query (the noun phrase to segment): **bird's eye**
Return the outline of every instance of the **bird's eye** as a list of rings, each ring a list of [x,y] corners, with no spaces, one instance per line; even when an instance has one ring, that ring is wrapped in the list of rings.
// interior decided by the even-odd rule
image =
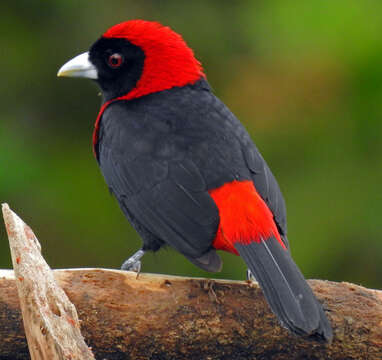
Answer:
[[[122,55],[118,53],[114,53],[108,57],[108,65],[112,68],[117,68],[121,66],[123,62],[123,57]]]

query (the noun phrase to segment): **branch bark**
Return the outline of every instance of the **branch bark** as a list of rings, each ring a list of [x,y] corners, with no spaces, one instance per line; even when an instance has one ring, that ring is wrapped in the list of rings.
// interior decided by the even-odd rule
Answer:
[[[245,282],[188,278],[148,274],[141,274],[137,280],[135,273],[101,269],[70,269],[53,271],[56,280],[76,307],[81,321],[82,334],[98,359],[212,359],[382,359],[382,291],[371,290],[353,284],[314,280],[309,281],[319,300],[323,303],[333,327],[335,335],[333,343],[329,345],[316,343],[292,336],[280,326],[270,310],[257,284]],[[2,270],[0,276],[0,359],[28,359],[27,346],[22,328],[22,319],[17,297],[16,280],[11,270]]]

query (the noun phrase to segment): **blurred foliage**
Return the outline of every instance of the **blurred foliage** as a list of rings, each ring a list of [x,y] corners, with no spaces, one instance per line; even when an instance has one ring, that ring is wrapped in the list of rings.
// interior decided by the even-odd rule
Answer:
[[[382,188],[382,2],[376,0],[298,1],[285,0],[263,1],[164,1],[120,1],[26,0],[2,1],[0,28],[1,54],[0,201],[6,202],[32,226],[41,242],[45,256],[52,267],[117,267],[140,246],[140,240],[123,216],[116,202],[109,194],[91,152],[91,133],[100,102],[97,88],[89,81],[56,78],[57,69],[69,59],[88,48],[109,26],[128,19],[141,18],[160,21],[182,34],[204,65],[210,82],[215,91],[247,127],[279,181],[287,202],[289,222],[289,237],[295,259],[306,276],[355,282],[374,287],[382,287],[382,242],[381,232]],[[200,276],[215,276],[240,279],[244,277],[244,264],[239,258],[224,253],[225,265],[222,274],[208,274],[198,269],[171,249],[144,257],[143,271]],[[6,233],[0,228],[0,267],[11,267]]]

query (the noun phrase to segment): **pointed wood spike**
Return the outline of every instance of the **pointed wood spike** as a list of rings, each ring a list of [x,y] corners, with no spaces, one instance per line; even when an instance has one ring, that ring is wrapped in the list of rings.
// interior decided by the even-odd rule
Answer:
[[[32,360],[55,360],[94,359],[93,354],[86,344],[81,334],[79,320],[75,306],[71,303],[64,291],[59,287],[49,266],[41,255],[41,246],[31,228],[26,224],[11,210],[7,204],[2,204],[2,210],[9,241],[13,266],[22,313],[25,332],[27,338],[29,350]]]

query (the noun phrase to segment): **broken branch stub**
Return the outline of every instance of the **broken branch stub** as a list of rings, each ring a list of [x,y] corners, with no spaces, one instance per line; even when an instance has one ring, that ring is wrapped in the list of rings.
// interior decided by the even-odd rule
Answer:
[[[93,354],[86,344],[81,334],[78,316],[75,308],[65,293],[58,285],[50,268],[41,254],[41,247],[31,228],[27,225],[11,210],[7,204],[3,204],[2,208],[4,220],[8,235],[12,259],[25,332],[27,338],[29,350],[32,360],[53,360],[94,359]]]

